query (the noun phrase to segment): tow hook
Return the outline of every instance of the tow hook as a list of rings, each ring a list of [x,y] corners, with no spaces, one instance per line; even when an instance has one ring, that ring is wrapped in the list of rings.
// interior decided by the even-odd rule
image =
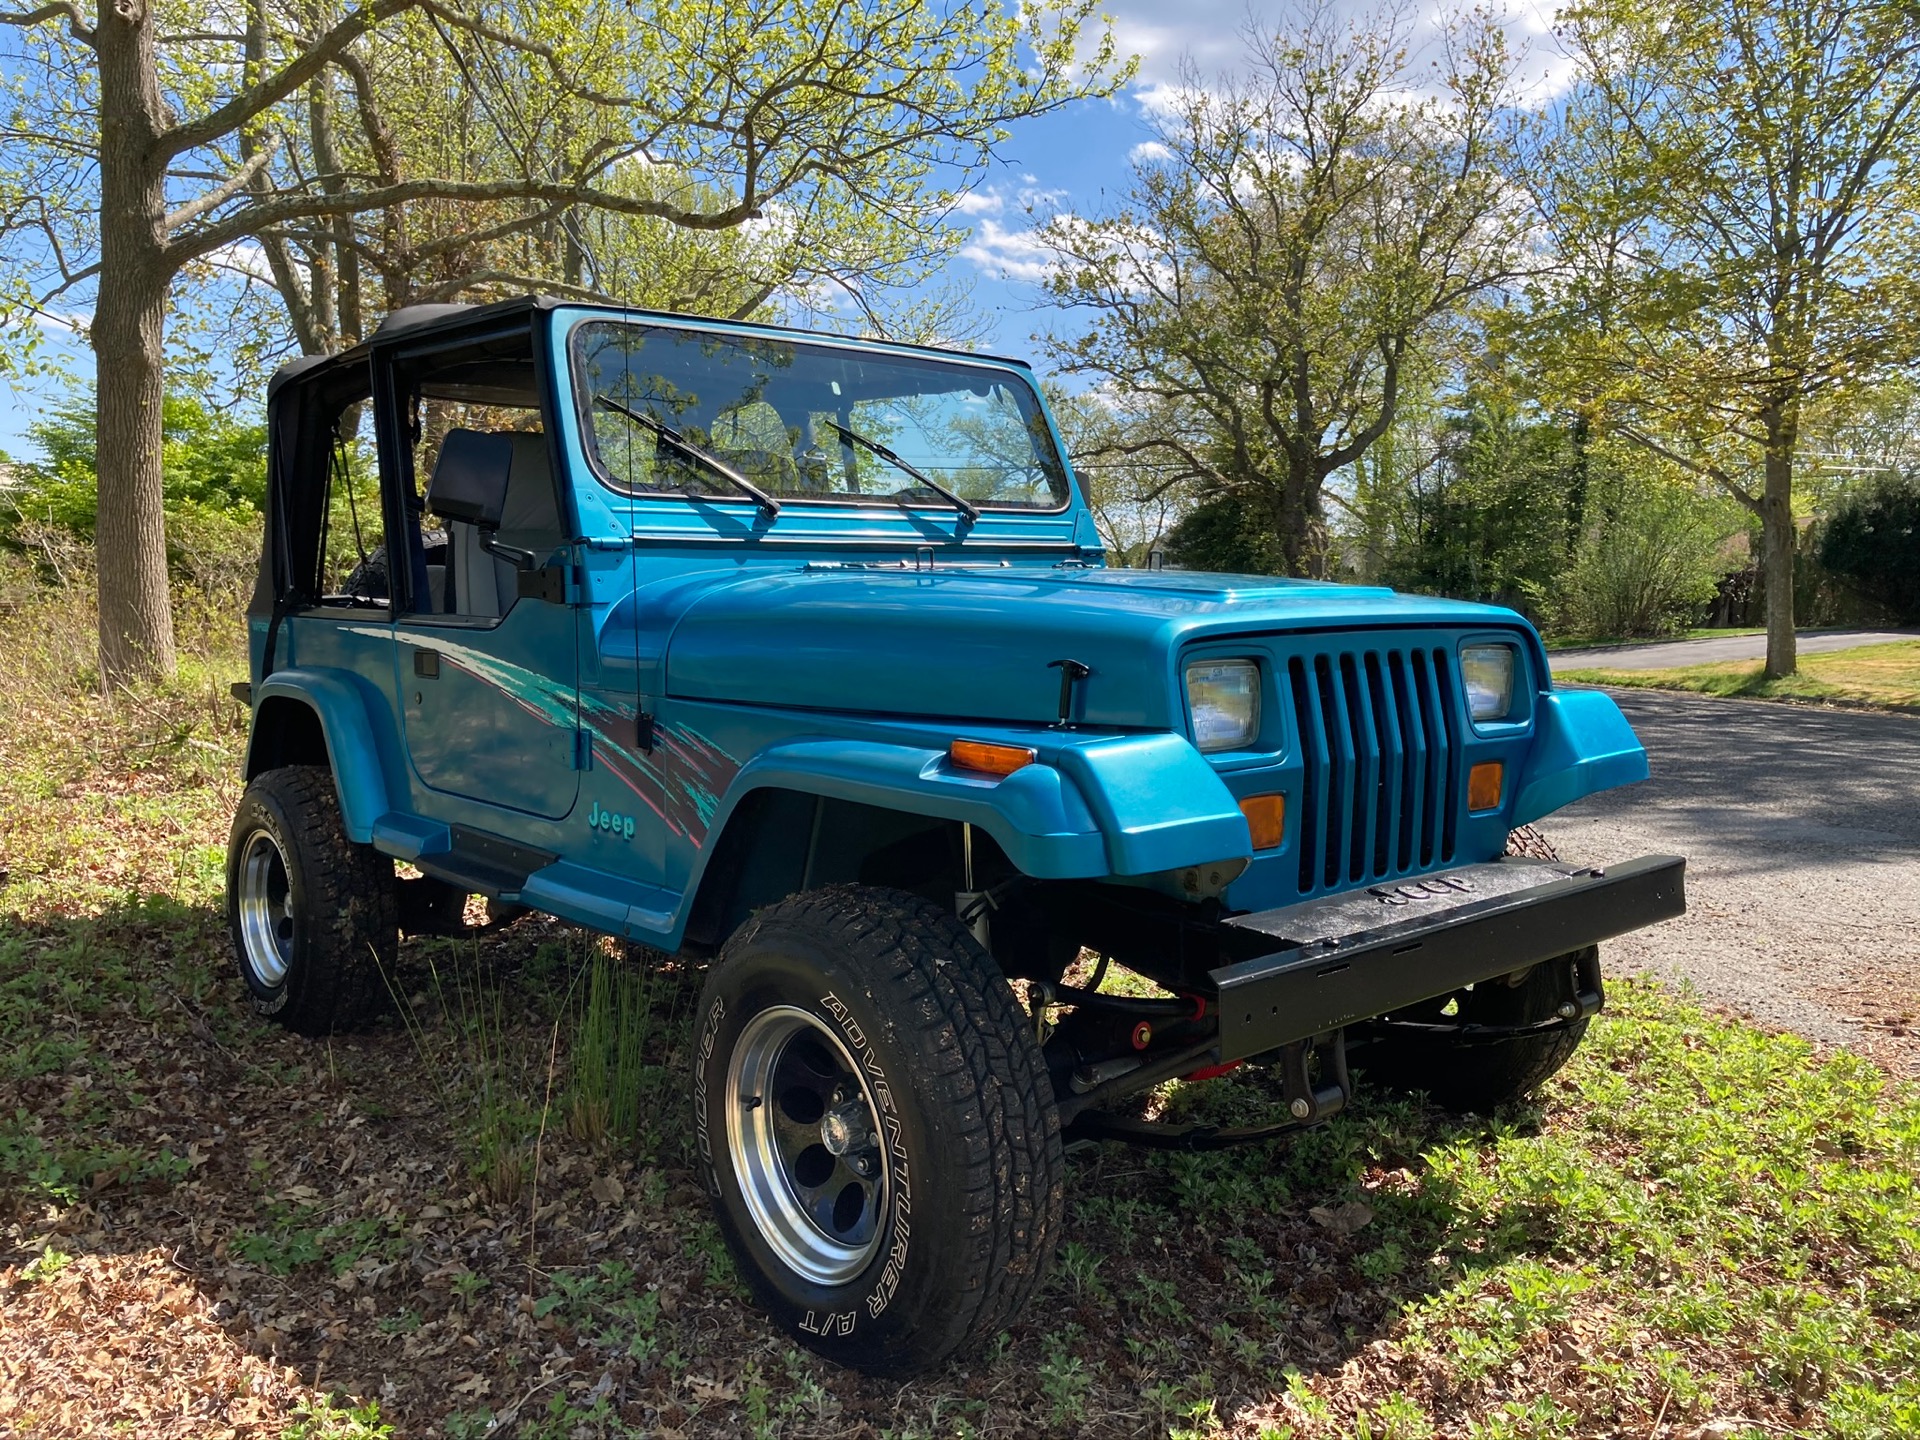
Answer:
[[[1343,1030],[1283,1047],[1278,1066],[1290,1115],[1303,1126],[1317,1123],[1342,1110],[1353,1092],[1346,1061],[1345,1034]],[[1319,1056],[1318,1081],[1314,1078],[1311,1060]]]

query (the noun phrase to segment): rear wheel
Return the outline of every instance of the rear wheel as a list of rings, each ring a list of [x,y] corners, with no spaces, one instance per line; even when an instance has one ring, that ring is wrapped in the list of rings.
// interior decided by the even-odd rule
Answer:
[[[360,1024],[378,1010],[397,951],[396,883],[391,860],[368,846],[354,844],[345,833],[331,774],[322,767],[294,766],[266,771],[249,784],[240,801],[230,833],[227,867],[228,917],[238,968],[256,1012],[304,1034],[319,1035]]]
[[[1051,1087],[1029,1022],[996,966],[949,911],[902,892],[849,886],[799,895],[761,912],[732,937],[708,976],[700,1009],[693,1104],[699,1160],[728,1246],[761,1305],[801,1343],[844,1365],[879,1374],[912,1374],[1003,1328],[1043,1281],[1057,1243],[1063,1203],[1063,1157]]]

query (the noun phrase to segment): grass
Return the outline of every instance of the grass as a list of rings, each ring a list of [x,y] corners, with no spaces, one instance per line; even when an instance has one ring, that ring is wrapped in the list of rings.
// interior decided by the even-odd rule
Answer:
[[[1772,681],[1764,677],[1762,662],[1726,662],[1653,670],[1582,669],[1557,673],[1556,679],[1588,684],[1678,690],[1717,696],[1860,705],[1896,709],[1920,709],[1920,641],[1903,641],[1800,656],[1796,675]]]
[[[1588,635],[1559,635],[1544,639],[1545,647],[1550,652],[1630,645],[1667,643],[1684,640],[1716,638],[1730,638],[1766,634],[1765,627],[1722,627],[1718,628],[1694,628],[1652,640],[1642,637],[1616,637]]]
[[[452,1436],[1189,1437],[1206,1440],[1634,1435],[1870,1439],[1920,1434],[1920,1099],[1860,1058],[1758,1030],[1652,983],[1616,982],[1583,1050],[1534,1103],[1482,1121],[1362,1087],[1349,1111],[1291,1144],[1196,1156],[1101,1147],[1072,1158],[1062,1262],[1030,1313],[975,1355],[909,1385],[875,1383],[819,1363],[766,1324],[731,1275],[680,1125],[690,972],[633,969],[615,952],[532,916],[475,942],[407,941],[396,978],[411,1008],[370,1033],[308,1043],[252,1018],[231,971],[220,913],[220,856],[241,734],[203,691],[233,660],[212,646],[173,684],[104,702],[61,669],[61,602],[0,635],[0,672],[20,693],[0,732],[0,1274],[0,1431],[44,1435]],[[1167,1088],[1168,1115],[1252,1125],[1285,1111],[1273,1077],[1250,1067],[1212,1084]],[[520,1159],[520,1191],[503,1194],[483,1143],[492,1132]]]

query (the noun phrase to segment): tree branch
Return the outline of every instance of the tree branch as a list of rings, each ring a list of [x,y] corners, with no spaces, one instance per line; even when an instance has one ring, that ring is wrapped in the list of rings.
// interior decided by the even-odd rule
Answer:
[[[235,131],[288,96],[328,66],[376,25],[419,4],[421,0],[372,0],[319,37],[307,50],[275,73],[240,91],[224,104],[198,118],[174,126],[155,139],[155,151],[166,158],[213,142]]]
[[[711,211],[691,210],[663,201],[637,198],[586,186],[538,180],[462,181],[438,178],[419,178],[392,185],[335,194],[287,194],[251,202],[217,222],[168,243],[168,259],[179,265],[268,228],[304,218],[364,213],[421,199],[438,199],[472,203],[531,200],[555,206],[577,205],[622,214],[660,219],[685,229],[709,231],[728,230],[762,215],[759,207],[738,203]]]
[[[1619,432],[1643,448],[1664,458],[1690,472],[1711,480],[1725,488],[1739,503],[1757,514],[1762,510],[1759,498],[1733,480],[1724,470],[1710,462],[1695,460],[1672,449],[1636,427],[1622,424],[1618,426]]]
[[[248,187],[278,152],[281,137],[276,133],[268,138],[267,143],[242,165],[240,169],[219,186],[168,214],[164,221],[164,228],[169,232],[220,206]]]
[[[50,0],[50,2],[30,12],[0,12],[0,22],[21,27],[30,27],[50,19],[65,18],[73,38],[90,47],[95,47],[95,31],[87,25],[76,0]]]

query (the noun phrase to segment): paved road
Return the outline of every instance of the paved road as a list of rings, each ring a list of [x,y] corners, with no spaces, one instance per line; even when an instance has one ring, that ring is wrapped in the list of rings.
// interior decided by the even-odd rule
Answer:
[[[1920,1073],[1920,1043],[1898,1021],[1920,1011],[1920,718],[1637,691],[1613,691],[1650,754],[1653,777],[1643,784],[1591,797],[1541,822],[1566,858],[1606,863],[1656,851],[1688,857],[1689,913],[1680,920],[1611,942],[1607,952],[1611,971],[1652,970],[1691,979],[1703,994],[1776,1026],[1865,1049],[1911,1073]]]
[[[1656,669],[1703,663],[1763,659],[1767,642],[1763,635],[1714,638],[1556,652],[1550,655],[1551,668],[1557,673],[1573,669],[1602,668],[1637,670]],[[1920,638],[1920,631],[1821,630],[1799,632],[1798,653],[1819,653],[1875,644]]]

